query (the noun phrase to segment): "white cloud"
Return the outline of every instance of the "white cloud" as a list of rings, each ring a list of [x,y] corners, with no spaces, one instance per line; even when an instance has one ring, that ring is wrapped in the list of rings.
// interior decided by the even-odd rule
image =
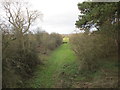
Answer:
[[[38,26],[42,27],[44,29],[48,32],[51,33],[51,32],[64,33],[70,33],[74,31],[75,29],[75,22],[78,18],[79,13],[80,14],[77,6],[78,2],[81,2],[85,0],[28,0],[32,5],[33,7],[31,8],[36,9],[42,12],[44,16],[43,18],[43,22],[41,23],[42,22],[38,22]]]

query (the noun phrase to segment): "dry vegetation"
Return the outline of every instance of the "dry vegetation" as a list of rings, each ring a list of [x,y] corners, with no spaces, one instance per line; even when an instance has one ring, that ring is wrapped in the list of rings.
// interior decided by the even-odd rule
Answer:
[[[3,74],[3,80],[2,82],[3,88],[12,88],[23,87],[24,85],[24,81],[25,81],[31,77],[34,71],[34,68],[38,65],[42,63],[41,60],[42,58],[40,57],[44,54],[48,54],[50,52],[47,52],[53,50],[61,44],[62,40],[61,35],[55,33],[49,34],[47,32],[41,31],[38,28],[37,31],[39,32],[34,33],[30,32],[30,28],[32,25],[36,20],[36,19],[41,18],[41,13],[37,11],[32,11],[28,9],[29,8],[24,6],[25,3],[19,2],[5,2],[1,4],[3,5],[3,10],[6,13],[4,17],[6,18],[1,20],[1,24],[0,28],[2,32],[2,48]],[[39,54],[39,58],[38,56]]]
[[[2,55],[3,73],[3,78],[2,82],[3,88],[14,88],[25,87],[25,81],[30,80],[32,81],[32,85],[27,87],[63,87],[88,88],[92,88],[96,87],[99,88],[103,88],[107,87],[110,88],[114,88],[118,87],[118,65],[119,67],[118,58],[118,52],[120,41],[118,35],[119,31],[118,24],[120,23],[119,18],[120,20],[118,8],[120,7],[119,3],[99,3],[85,2],[81,4],[78,4],[78,8],[83,15],[81,17],[79,14],[79,20],[75,22],[76,27],[80,29],[85,30],[85,33],[67,35],[69,38],[69,42],[66,44],[64,44],[53,53],[48,62],[45,57],[52,51],[62,44],[62,37],[66,36],[55,33],[48,34],[48,33],[37,28],[33,34],[30,30],[33,24],[37,19],[42,18],[42,14],[35,10],[30,10],[24,3],[18,2],[5,2],[1,3],[3,7],[2,10],[6,14],[2,15],[5,17],[0,17],[0,29],[2,32]],[[90,25],[94,24],[98,26],[98,31],[90,33]],[[36,65],[40,68],[37,68],[38,76],[36,79],[32,79],[33,74],[36,69]],[[41,64],[45,64],[46,67],[41,71]],[[46,59],[46,63],[42,62]],[[55,82],[53,86],[51,82]],[[54,79],[52,79],[53,77],[54,75]],[[116,6],[119,5],[119,7]]]

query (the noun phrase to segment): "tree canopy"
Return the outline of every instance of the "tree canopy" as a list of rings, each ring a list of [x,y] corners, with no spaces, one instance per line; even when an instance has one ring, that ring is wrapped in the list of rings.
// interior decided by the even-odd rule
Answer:
[[[82,29],[86,30],[85,31],[91,27],[93,25],[97,28],[99,28],[99,30],[104,23],[105,25],[105,22],[110,23],[112,25],[118,24],[117,23],[119,20],[118,15],[118,11],[119,13],[118,4],[120,3],[114,2],[115,3],[111,2],[106,3],[104,2],[85,2],[81,3],[78,3],[78,9],[81,11],[79,12],[83,15],[79,15],[78,18],[78,19],[75,24],[77,28],[84,30]]]

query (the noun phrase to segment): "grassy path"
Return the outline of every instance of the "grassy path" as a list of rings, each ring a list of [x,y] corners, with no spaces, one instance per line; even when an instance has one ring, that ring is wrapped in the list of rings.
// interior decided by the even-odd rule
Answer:
[[[63,74],[68,74],[68,75],[73,73],[76,72],[76,68],[77,66],[75,67],[74,65],[73,65],[76,60],[76,57],[74,53],[71,49],[69,45],[70,44],[64,44],[62,45],[51,54],[46,63],[44,66],[39,66],[37,69],[37,73],[36,71],[35,76],[32,80],[28,81],[30,82],[30,86],[34,88],[47,88],[54,87],[52,88],[57,87],[64,87],[66,81],[64,80],[68,77],[62,77],[66,75]],[[70,65],[74,66],[74,67],[69,67]]]
[[[36,71],[33,78],[30,79],[32,80],[27,81],[26,86],[24,87],[33,88],[83,88],[104,87],[116,87],[117,85],[117,80],[118,80],[116,75],[118,75],[117,72],[117,68],[115,63],[109,61],[111,61],[115,59],[116,58],[106,58],[109,59],[105,62],[100,62],[101,66],[102,69],[107,71],[104,74],[104,72],[100,69],[99,71],[99,69],[95,72],[90,72],[86,70],[80,70],[80,63],[73,51],[71,49],[69,44],[64,44],[51,53],[48,58],[43,61],[45,61],[45,65],[41,65],[36,68]],[[108,76],[110,79],[112,76],[112,79],[107,80]],[[106,77],[106,73],[108,74]]]

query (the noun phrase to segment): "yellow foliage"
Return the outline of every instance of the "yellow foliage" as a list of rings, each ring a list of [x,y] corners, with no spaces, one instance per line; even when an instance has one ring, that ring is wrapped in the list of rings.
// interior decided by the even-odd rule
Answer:
[[[69,42],[69,38],[68,37],[64,37],[63,40],[63,42]]]

